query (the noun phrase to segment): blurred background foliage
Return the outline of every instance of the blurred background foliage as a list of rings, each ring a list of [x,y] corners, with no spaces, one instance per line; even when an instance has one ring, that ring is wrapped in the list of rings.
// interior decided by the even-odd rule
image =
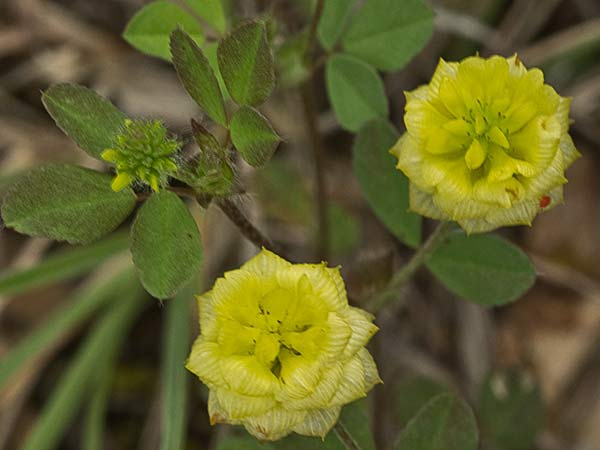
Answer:
[[[439,58],[459,59],[472,54],[518,54],[527,66],[543,67],[547,81],[563,95],[573,97],[571,134],[584,157],[569,170],[565,205],[537,218],[532,228],[520,227],[501,231],[531,255],[539,275],[536,284],[524,298],[506,308],[484,308],[453,296],[424,271],[398,295],[397,305],[382,312],[377,321],[380,328],[371,345],[385,384],[376,388],[363,406],[369,414],[377,448],[388,449],[413,415],[438,393],[457,392],[474,408],[483,450],[600,450],[600,181],[600,2],[593,0],[437,0],[429,2],[436,14],[434,35],[425,49],[402,70],[384,76],[392,122],[402,130],[403,92],[428,81]],[[265,449],[229,426],[210,427],[206,411],[207,391],[181,367],[198,326],[192,292],[199,292],[224,271],[236,267],[256,252],[216,207],[191,209],[203,233],[204,273],[174,300],[162,304],[146,295],[130,272],[126,235],[118,233],[88,247],[75,247],[0,231],[0,449],[173,449],[181,439],[186,450]],[[1,0],[0,5],[0,196],[21,171],[46,162],[69,162],[102,170],[100,163],[88,157],[57,129],[40,102],[40,91],[57,82],[81,82],[108,97],[131,116],[162,117],[174,132],[190,137],[188,119],[199,111],[180,85],[170,64],[138,53],[121,38],[122,30],[145,0]],[[246,191],[237,200],[247,214],[296,260],[316,260],[313,250],[317,232],[311,152],[297,90],[284,88],[304,76],[291,48],[303,39],[301,34],[280,49],[278,61],[285,65],[277,92],[262,109],[284,140],[271,163],[259,171],[242,164],[240,171]],[[367,205],[352,172],[352,135],[341,129],[328,104],[323,69],[318,70],[315,86],[318,126],[325,139],[324,164],[328,197],[330,265],[342,264],[351,301],[371,292],[412,254],[387,231]],[[236,17],[253,17],[270,8],[288,33],[300,32],[309,19],[313,2],[306,0],[246,0],[228,2]],[[279,448],[310,448],[294,439],[283,441]]]

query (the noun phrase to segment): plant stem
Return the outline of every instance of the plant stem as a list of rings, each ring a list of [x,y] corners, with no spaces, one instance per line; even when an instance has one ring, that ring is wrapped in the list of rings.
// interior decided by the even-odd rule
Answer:
[[[362,450],[360,446],[356,441],[341,421],[338,421],[334,427],[333,430],[336,435],[346,448],[348,450]]]
[[[395,294],[397,290],[408,282],[445,239],[452,230],[452,226],[451,222],[440,222],[436,228],[424,243],[418,249],[407,263],[393,275],[386,287],[370,302],[370,309],[375,312],[379,312],[385,305],[396,298]]]
[[[300,91],[304,116],[311,145],[313,154],[315,184],[316,218],[318,226],[316,249],[316,257],[321,260],[327,260],[329,248],[329,225],[327,215],[327,196],[324,175],[324,147],[321,136],[318,129],[318,120],[313,95],[313,88],[312,84],[315,70],[311,70],[311,77],[301,86]],[[325,0],[318,0],[310,26],[304,55],[305,65],[312,65],[311,60],[317,37],[317,28],[323,12]]]
[[[312,55],[312,51],[316,44],[317,34],[317,29],[323,13],[325,2],[325,0],[318,0],[315,9],[310,25],[306,44],[304,58],[306,64],[310,63],[310,59]]]
[[[313,100],[311,79],[301,87],[301,93],[303,109],[305,119],[311,144],[314,167],[316,212],[318,228],[317,234],[316,253],[317,258],[323,260],[327,260],[329,248],[329,226],[327,214],[328,206],[324,175],[324,151],[322,141],[318,129],[316,113]]]
[[[259,248],[264,247],[276,253],[280,254],[276,246],[252,224],[233,201],[226,198],[216,200],[216,202],[219,207],[236,226],[245,237]]]

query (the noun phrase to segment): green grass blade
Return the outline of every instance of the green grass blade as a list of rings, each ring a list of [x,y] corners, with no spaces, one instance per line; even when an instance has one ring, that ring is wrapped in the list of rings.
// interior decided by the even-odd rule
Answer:
[[[90,384],[94,377],[113,357],[136,315],[143,304],[144,293],[137,283],[131,283],[126,290],[120,292],[120,297],[101,318],[88,335],[47,401],[37,422],[27,438],[21,450],[50,450],[55,448],[89,392]],[[128,296],[122,296],[123,292],[127,292]]]
[[[164,338],[162,369],[162,378],[163,406],[162,417],[161,450],[182,450],[185,446],[185,440],[187,420],[188,375],[184,366],[190,347],[190,312],[194,295],[198,293],[198,284],[194,279],[172,300],[167,303],[166,320]]]
[[[112,297],[114,293],[120,291],[129,284],[133,273],[131,269],[124,269],[123,265],[119,265],[115,268],[122,271],[115,276],[115,272],[100,277],[78,289],[70,300],[56,310],[43,324],[39,326],[29,335],[25,337],[0,360],[0,388],[18,371],[25,362],[39,354],[62,338],[72,327],[88,318]]]
[[[85,414],[83,434],[82,435],[82,450],[103,450],[105,419],[113,379],[115,359],[111,358],[104,367],[94,378],[94,389]]]
[[[107,238],[85,247],[75,247],[52,256],[34,267],[23,270],[9,270],[0,272],[0,296],[6,296],[20,294],[49,284],[71,278],[82,274],[97,266],[103,261],[120,251],[124,250],[128,247],[129,237],[127,232],[118,232]]]

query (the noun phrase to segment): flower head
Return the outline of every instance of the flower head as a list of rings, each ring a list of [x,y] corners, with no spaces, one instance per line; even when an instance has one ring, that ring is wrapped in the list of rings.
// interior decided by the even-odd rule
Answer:
[[[134,181],[139,180],[151,186],[154,191],[158,191],[160,186],[169,174],[174,173],[178,169],[173,157],[182,145],[175,139],[168,137],[166,127],[159,121],[132,120],[126,119],[122,132],[116,136],[114,148],[107,149],[100,155],[104,160],[115,164],[117,174],[112,183],[112,190],[120,191]]]
[[[292,432],[312,436],[324,436],[336,422],[343,405],[365,395],[380,380],[375,363],[364,346],[377,330],[369,313],[348,305],[344,284],[338,268],[328,268],[323,264],[292,264],[265,249],[237,270],[228,272],[217,280],[212,290],[198,298],[201,334],[194,344],[186,366],[209,387],[209,412],[211,423],[221,422],[244,425],[249,432],[261,440],[276,440]]]
[[[495,56],[488,58],[470,57],[458,62],[449,63],[441,60],[430,83],[407,93],[405,123],[407,131],[390,152],[399,158],[397,167],[410,179],[410,208],[419,214],[441,220],[455,220],[468,232],[482,232],[506,225],[529,224],[540,211],[549,209],[562,202],[565,169],[579,156],[568,133],[570,99],[559,96],[553,88],[544,83],[543,73],[538,69],[527,70],[516,55],[510,58]]]

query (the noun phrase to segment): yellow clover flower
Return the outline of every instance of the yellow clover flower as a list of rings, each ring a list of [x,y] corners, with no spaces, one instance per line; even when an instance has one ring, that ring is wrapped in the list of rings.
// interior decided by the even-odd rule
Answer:
[[[372,322],[373,316],[362,310],[348,305],[345,287],[338,268],[327,268],[325,264],[293,264],[264,249],[238,270],[230,271],[217,280],[212,290],[198,298],[201,334],[194,344],[186,366],[210,388],[208,406],[211,423],[241,424],[259,440],[276,440],[292,432],[304,435],[324,437],[337,420],[342,406],[365,395],[380,380],[374,360],[364,346],[378,329]]]
[[[168,175],[174,173],[178,168],[174,160],[174,156],[181,146],[180,142],[168,136],[167,130],[163,123],[157,120],[151,121],[126,119],[121,133],[116,136],[114,147],[102,152],[101,157],[106,161],[115,164],[117,174],[113,181],[111,186],[114,191],[120,191],[137,180],[147,184],[156,192],[165,181]]]
[[[527,70],[516,55],[510,58],[495,56],[485,59],[477,56],[450,63],[441,60],[430,83],[407,93],[405,123],[407,130],[390,152],[398,158],[398,167],[410,180],[410,208],[419,214],[436,219],[457,221],[467,232],[484,232],[505,225],[529,224],[538,213],[563,202],[564,171],[579,155],[568,132],[570,99],[559,96],[552,87],[544,83],[543,73],[538,69]]]

